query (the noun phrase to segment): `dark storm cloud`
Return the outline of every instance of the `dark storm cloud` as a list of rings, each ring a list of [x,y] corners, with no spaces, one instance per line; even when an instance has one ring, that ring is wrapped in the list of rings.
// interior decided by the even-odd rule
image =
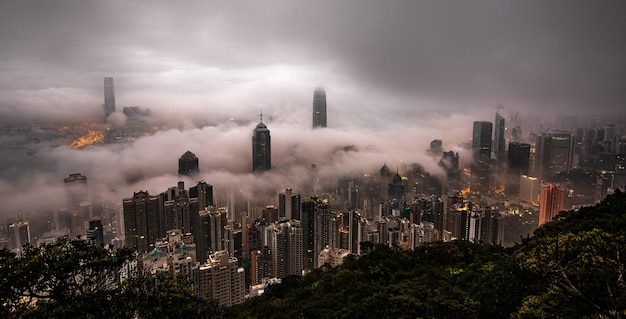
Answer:
[[[620,111],[626,100],[626,37],[625,3],[617,1],[594,3],[583,1],[497,1],[421,1],[261,2],[192,1],[181,5],[163,1],[146,3],[119,1],[5,1],[0,6],[0,41],[2,45],[0,87],[5,95],[18,90],[33,90],[34,94],[50,88],[74,88],[101,99],[101,77],[112,76],[125,85],[128,96],[127,105],[137,104],[164,110],[172,106],[184,109],[183,113],[230,108],[248,111],[263,103],[278,104],[280,95],[309,95],[311,88],[321,84],[331,89],[349,86],[354,88],[353,94],[344,97],[352,103],[342,106],[349,112],[357,108],[376,109],[381,105],[369,105],[367,99],[383,100],[389,112],[419,113],[464,111],[469,112],[502,104],[518,109],[569,110]],[[306,90],[306,94],[280,91],[288,83],[287,88]],[[248,100],[234,95],[263,97]],[[100,105],[86,100],[91,107],[99,110]],[[3,114],[9,106],[2,102]]]
[[[253,188],[268,183],[296,189],[314,162],[322,178],[331,180],[341,173],[373,172],[386,162],[391,166],[420,161],[431,173],[437,173],[436,161],[423,155],[431,139],[443,139],[446,151],[471,140],[471,121],[493,119],[497,104],[504,104],[506,113],[588,114],[597,112],[624,115],[626,100],[626,21],[623,17],[626,7],[623,1],[399,1],[187,1],[181,4],[168,1],[76,1],[0,1],[0,121],[102,122],[103,76],[114,76],[118,108],[134,105],[151,109],[154,121],[169,121],[180,130],[168,130],[127,145],[110,145],[77,151],[56,145],[37,146],[35,154],[31,149],[1,149],[0,191],[7,193],[30,187],[57,199],[62,197],[61,179],[78,171],[89,177],[90,190],[106,192],[116,202],[142,187],[155,194],[176,183],[176,159],[189,149],[198,155],[204,179],[218,186],[233,183]],[[272,132],[275,169],[264,181],[250,174],[250,135],[261,111]],[[329,130],[310,131],[312,95],[315,87],[325,86],[328,100]],[[3,208],[7,213],[32,204],[24,196],[7,199]],[[222,123],[228,118],[250,123],[246,126],[225,124],[198,129],[198,123]],[[126,186],[127,175],[142,175],[141,185]],[[353,144],[355,151],[336,151]],[[539,126],[539,117],[532,124]]]

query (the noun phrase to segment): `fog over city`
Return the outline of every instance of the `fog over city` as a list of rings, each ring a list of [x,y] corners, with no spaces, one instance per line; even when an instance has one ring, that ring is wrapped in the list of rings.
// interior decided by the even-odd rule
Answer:
[[[150,122],[165,129],[129,143],[100,145],[76,150],[52,141],[24,144],[14,136],[0,136],[0,192],[7,194],[0,209],[0,219],[22,212],[64,205],[63,177],[79,172],[88,177],[90,192],[118,202],[141,189],[156,194],[176,184],[178,159],[186,150],[198,155],[201,175],[187,181],[189,185],[200,178],[217,187],[235,186],[251,193],[268,185],[298,189],[310,180],[311,165],[316,164],[320,181],[332,182],[341,174],[376,173],[385,162],[391,169],[418,162],[431,174],[443,174],[435,159],[425,154],[432,139],[443,139],[443,149],[460,151],[462,163],[470,160],[459,146],[471,142],[472,121],[493,121],[498,104],[507,121],[517,113],[526,120],[525,128],[536,128],[545,120],[545,127],[560,128],[562,116],[577,117],[579,126],[588,126],[591,115],[599,113],[603,120],[620,124],[626,113],[626,26],[624,2],[554,1],[493,2],[481,1],[383,1],[261,2],[189,1],[182,5],[160,0],[148,3],[119,1],[2,1],[0,8],[0,123],[80,123],[113,127],[123,125],[126,118],[116,114],[103,123],[103,77],[114,77],[118,113],[124,105],[150,109]],[[259,178],[252,174],[251,136],[261,114],[272,135],[272,171]],[[312,93],[317,86],[325,87],[328,106],[328,129],[311,129]],[[129,177],[139,180],[129,184]]]

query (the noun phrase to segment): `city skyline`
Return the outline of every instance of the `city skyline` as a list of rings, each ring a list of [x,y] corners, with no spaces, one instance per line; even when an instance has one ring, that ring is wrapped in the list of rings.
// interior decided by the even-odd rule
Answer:
[[[347,4],[277,6],[265,11],[252,2],[242,8],[223,3],[209,12],[203,3],[192,3],[187,9],[160,4],[148,9],[128,4],[49,4],[38,2],[0,4],[3,51],[0,79],[0,117],[4,123],[103,123],[103,77],[114,77],[117,111],[103,124],[114,128],[124,126],[127,120],[119,109],[136,105],[150,110],[155,124],[166,124],[156,135],[139,138],[132,143],[100,146],[76,151],[54,141],[29,142],[13,136],[0,137],[1,144],[11,146],[1,150],[0,191],[18,193],[7,201],[6,213],[37,211],[25,190],[36,188],[47,195],[40,206],[56,203],[65,196],[58,179],[79,172],[90,177],[90,189],[111,198],[124,198],[141,188],[154,192],[175,183],[177,157],[189,150],[199,156],[201,177],[219,187],[231,183],[257,189],[270,182],[280,189],[297,187],[315,164],[321,179],[328,181],[339,173],[358,174],[377,171],[385,162],[393,167],[419,163],[431,174],[443,174],[436,160],[424,154],[430,140],[443,140],[443,151],[459,151],[462,168],[472,160],[468,150],[474,121],[492,121],[498,106],[507,123],[523,126],[523,136],[552,129],[590,127],[596,113],[600,114],[600,124],[622,124],[625,43],[618,41],[623,20],[617,13],[622,3],[592,6],[583,2],[503,4],[471,4],[451,2],[359,6],[356,12]],[[273,172],[262,181],[250,174],[251,152],[249,142],[259,108],[263,109],[273,136]],[[311,91],[322,85],[333,102],[328,114],[333,125],[325,130],[311,131]],[[113,27],[105,17],[113,15],[120,20]],[[317,24],[320,14],[328,18],[328,25]],[[23,25],[27,18],[37,19],[33,26]],[[448,23],[453,17],[463,28]],[[213,27],[218,25],[225,34],[217,34]],[[513,123],[512,118],[524,119],[524,123]]]

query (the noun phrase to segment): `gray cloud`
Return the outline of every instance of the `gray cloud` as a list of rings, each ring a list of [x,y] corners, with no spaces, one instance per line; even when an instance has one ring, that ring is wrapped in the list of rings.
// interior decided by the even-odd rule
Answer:
[[[313,162],[319,166],[321,175],[331,178],[336,172],[377,170],[383,164],[419,162],[435,173],[435,163],[422,154],[432,139],[443,138],[445,150],[469,141],[472,120],[492,120],[496,105],[503,104],[507,113],[535,114],[533,125],[561,114],[586,116],[597,111],[616,121],[626,108],[626,40],[623,2],[553,1],[494,2],[462,1],[366,1],[266,2],[188,1],[183,5],[169,2],[87,1],[0,1],[0,122],[101,122],[103,97],[102,78],[114,76],[118,108],[134,105],[151,109],[155,123],[167,122],[181,130],[171,130],[124,145],[111,145],[76,151],[42,142],[34,155],[25,150],[2,149],[0,191],[7,192],[34,183],[54,200],[60,192],[56,186],[63,176],[79,171],[89,177],[90,186],[119,198],[130,196],[137,186],[125,187],[126,174],[137,171],[145,177],[141,185],[156,193],[174,184],[177,158],[188,149],[199,155],[203,177],[210,183],[260,186],[264,183],[250,174],[250,134],[261,110],[272,131],[276,172],[268,178],[280,185],[297,184]],[[319,85],[326,87],[330,129],[322,131],[309,130],[313,89]],[[228,124],[196,128],[202,124],[224,123],[229,118],[250,123],[244,127]],[[7,199],[6,210],[19,209],[25,198]],[[334,152],[345,145],[355,145],[356,152]]]

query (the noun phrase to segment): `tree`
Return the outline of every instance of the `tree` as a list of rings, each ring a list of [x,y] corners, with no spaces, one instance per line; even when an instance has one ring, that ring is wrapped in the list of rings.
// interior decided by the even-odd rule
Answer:
[[[593,316],[600,315],[610,318],[622,318],[626,312],[626,286],[624,282],[624,263],[623,256],[626,246],[626,241],[623,235],[616,235],[597,229],[589,231],[582,231],[578,233],[564,233],[553,236],[536,236],[525,241],[513,257],[521,266],[538,275],[545,280],[549,288],[544,294],[536,298],[526,298],[525,303],[526,309],[534,304],[540,304],[537,300],[546,300],[549,295],[554,299],[565,300],[565,302],[554,302],[555,305],[567,303],[581,315]],[[556,313],[563,309],[550,309]]]
[[[29,244],[22,247],[20,256],[6,249],[0,250],[0,275],[3,279],[0,285],[0,301],[2,309],[0,313],[7,318],[18,317],[28,311],[34,317],[33,310],[37,307],[48,309],[59,307],[70,309],[105,306],[110,300],[106,292],[115,290],[120,268],[135,255],[131,249],[107,250],[91,241],[75,240],[64,237],[52,243],[46,243],[36,247]]]

